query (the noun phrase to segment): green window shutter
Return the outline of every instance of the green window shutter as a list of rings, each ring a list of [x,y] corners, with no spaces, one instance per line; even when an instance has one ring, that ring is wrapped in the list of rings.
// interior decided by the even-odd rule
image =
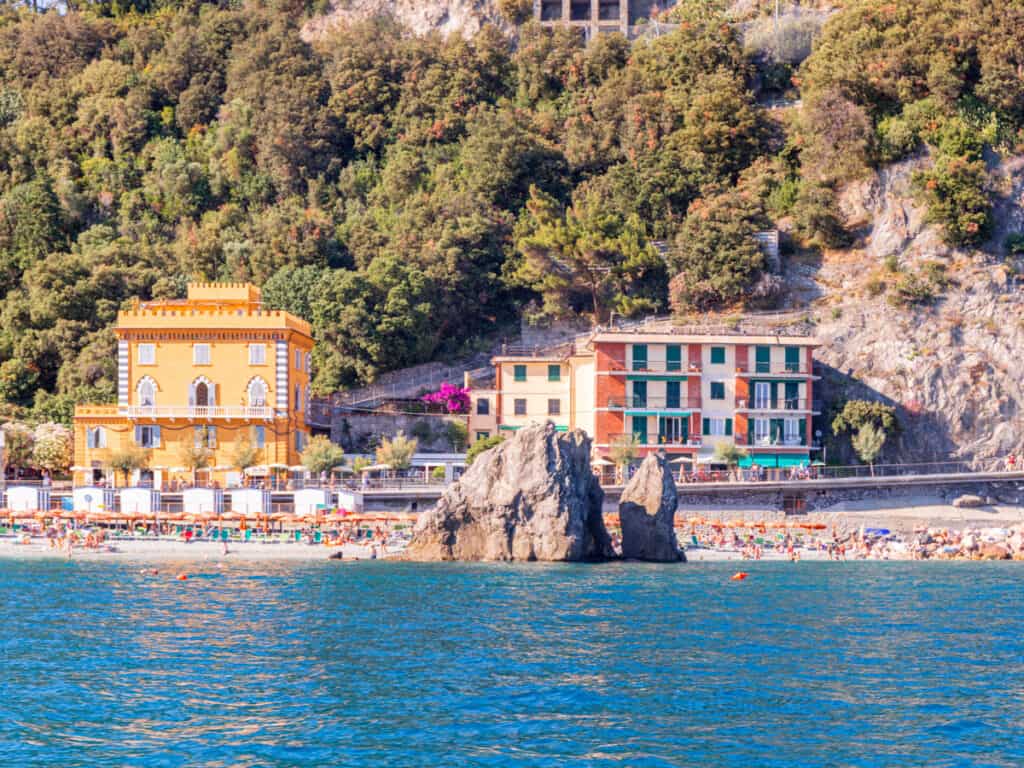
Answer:
[[[633,385],[633,399],[632,406],[642,408],[647,406],[647,382],[637,381],[632,383]]]
[[[771,406],[773,409],[778,407],[778,394],[780,383],[778,382],[774,382],[770,385],[771,387]]]
[[[711,347],[710,356],[710,362],[713,364],[725,364],[726,354],[725,347],[715,346]]]
[[[770,372],[770,367],[771,351],[769,346],[757,346],[755,352],[756,372],[761,373],[766,373]]]
[[[668,408],[679,408],[681,403],[680,394],[680,382],[666,382],[666,401],[665,406]]]
[[[681,421],[681,433],[682,439],[685,444],[689,439],[689,418],[683,418]]]
[[[733,422],[732,418],[725,418],[725,436],[732,436],[733,432]]]
[[[725,399],[725,387],[724,382],[711,382],[710,387],[710,398],[716,400],[721,400]]]
[[[784,428],[784,423],[783,419],[771,419],[770,428],[771,439],[773,443],[780,441],[782,437]]]
[[[795,409],[799,408],[799,386],[798,382],[785,382],[785,397],[786,407],[790,409]]]
[[[666,367],[667,371],[681,371],[681,349],[680,345],[667,345],[666,350]]]
[[[648,364],[647,345],[643,344],[635,344],[632,346],[633,362],[633,370],[646,370]]]
[[[800,368],[800,347],[788,346],[785,349],[785,358],[786,370],[789,372],[798,372]]]
[[[632,416],[633,434],[641,444],[647,444],[647,417]]]
[[[801,418],[799,422],[799,433],[801,445],[808,445],[807,436],[807,423],[805,418]]]
[[[527,378],[527,369],[526,365],[520,365],[518,364],[514,366],[514,380],[518,382],[525,382]]]
[[[702,419],[702,434],[706,435],[710,435],[710,419],[706,417]]]
[[[557,364],[549,364],[548,367],[548,381],[557,382],[561,380],[561,366]]]

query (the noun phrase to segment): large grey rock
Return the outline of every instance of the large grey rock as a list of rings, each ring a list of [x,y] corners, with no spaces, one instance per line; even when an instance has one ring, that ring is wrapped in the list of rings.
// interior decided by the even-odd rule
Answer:
[[[674,517],[678,502],[678,496],[672,473],[663,454],[649,454],[625,487],[620,498],[619,510],[622,533],[622,554],[624,558],[661,562],[672,562],[685,561],[685,554],[679,549],[674,532]]]
[[[979,496],[970,494],[964,494],[953,500],[952,505],[957,508],[973,508],[980,507],[985,505],[985,499]]]
[[[551,424],[525,426],[502,444],[478,456],[466,473],[447,489],[437,505],[420,517],[406,554],[410,560],[515,560],[578,561],[607,559],[614,555],[602,515],[603,492],[590,467],[590,440],[582,430],[559,434]]]

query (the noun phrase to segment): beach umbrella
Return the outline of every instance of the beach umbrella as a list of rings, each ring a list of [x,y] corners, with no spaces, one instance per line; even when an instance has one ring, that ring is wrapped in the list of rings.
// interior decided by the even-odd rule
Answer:
[[[611,461],[603,457],[599,457],[592,460],[591,465],[605,467],[614,466],[614,462]]]
[[[254,466],[248,467],[243,470],[245,475],[249,476],[266,475],[268,472],[268,467],[264,465],[258,465]]]
[[[296,472],[305,472],[309,470],[303,465],[299,464],[300,465],[293,465],[288,467],[289,471]]]

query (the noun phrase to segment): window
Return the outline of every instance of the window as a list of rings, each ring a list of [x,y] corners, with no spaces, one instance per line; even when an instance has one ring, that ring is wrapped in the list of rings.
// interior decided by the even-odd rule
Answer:
[[[799,382],[785,382],[785,405],[786,409],[793,410],[799,409],[800,405],[799,400]]]
[[[267,403],[267,385],[261,379],[257,378],[251,381],[248,388],[248,398],[250,407],[265,407]]]
[[[771,403],[773,396],[773,388],[771,382],[754,382],[754,408],[761,409],[766,409],[771,407]]]
[[[264,449],[266,442],[266,428],[263,426],[253,426],[253,443],[255,448]]]
[[[101,426],[88,428],[86,432],[86,440],[87,448],[106,448],[106,436],[105,429]]]
[[[686,442],[688,437],[687,430],[688,426],[687,419],[676,417],[659,417],[659,443],[682,444]]]
[[[312,353],[307,352],[305,356],[305,371],[308,373],[312,370]]]
[[[296,431],[294,436],[295,444],[295,449],[297,452],[301,452],[304,450],[306,443],[305,438],[305,434],[301,431]]]
[[[525,382],[527,378],[527,366],[518,364],[515,365],[513,370],[514,376],[514,381],[519,382]]]
[[[711,364],[725,364],[726,360],[726,351],[725,347],[719,346],[713,346],[710,350],[710,360]]]
[[[249,344],[249,365],[263,365],[266,361],[266,346],[262,344]]]
[[[680,408],[681,403],[680,390],[680,382],[676,381],[666,382],[666,408]]]
[[[681,349],[680,345],[666,345],[666,370],[669,372],[681,371]]]
[[[548,399],[548,415],[560,415],[560,399],[554,398],[556,399]]]
[[[477,431],[476,434],[476,441],[484,440],[489,438],[489,432],[485,431]]]
[[[770,441],[770,419],[754,419],[754,440],[756,444],[768,444]]]
[[[135,441],[138,446],[145,448],[159,448],[161,441],[161,428],[157,425],[139,425],[135,427]]]
[[[798,445],[802,444],[802,431],[801,427],[803,420],[796,418],[786,418],[784,421],[784,427],[783,431],[784,441],[785,445]]]
[[[207,382],[204,377],[200,377],[200,379],[193,383],[190,395],[190,404],[196,407],[207,407],[214,404],[213,389],[213,385]]]
[[[209,344],[193,344],[193,361],[194,365],[209,365],[211,357]]]
[[[643,381],[632,382],[633,393],[632,402],[632,407],[639,408],[643,408],[647,407],[647,382]]]
[[[148,377],[144,377],[139,383],[137,387],[137,392],[139,405],[143,407],[151,407],[155,406],[155,392],[156,390],[154,382]]]
[[[633,344],[632,348],[633,361],[632,370],[646,370],[648,366],[648,350],[647,345]]]
[[[715,400],[725,400],[725,383],[712,381],[710,384],[710,399]]]
[[[703,419],[703,434],[711,436],[728,436],[732,435],[732,418],[719,418],[709,417]]]
[[[758,373],[769,373],[771,368],[770,359],[771,361],[771,351],[769,346],[757,346],[755,349],[755,371]]]
[[[295,411],[301,411],[302,407],[302,394],[300,385],[296,384],[294,388],[294,407]]]
[[[548,365],[548,382],[559,382],[561,379],[561,366],[557,364]]]
[[[786,371],[795,373],[800,371],[800,347],[788,346],[783,349],[785,349],[785,367]]]
[[[301,371],[302,369],[302,360],[303,358],[301,350],[295,348],[294,353],[294,365],[295,369]]]
[[[194,428],[194,445],[197,447],[206,447],[211,449],[216,447],[216,426],[198,426]]]
[[[647,416],[634,416],[632,419],[632,434],[640,444],[647,444],[648,440],[647,427]]]
[[[489,415],[489,408],[490,402],[488,398],[482,397],[477,399],[476,407],[476,411],[477,415]]]
[[[514,400],[514,415],[519,416],[526,416],[526,399],[522,398],[518,398]]]
[[[138,363],[141,365],[151,365],[155,364],[155,344],[150,343],[138,344]]]

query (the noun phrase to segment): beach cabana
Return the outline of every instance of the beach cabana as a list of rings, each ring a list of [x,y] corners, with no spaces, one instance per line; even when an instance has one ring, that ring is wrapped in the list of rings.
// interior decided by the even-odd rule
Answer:
[[[223,512],[223,490],[213,488],[190,488],[182,491],[182,510],[185,515],[206,513],[214,515],[218,515]]]
[[[115,505],[115,493],[114,489],[89,486],[74,488],[72,494],[74,510],[89,513],[96,513],[102,511],[112,510]]]
[[[157,490],[146,488],[124,488],[119,491],[120,510],[122,514],[135,518],[142,517],[151,517],[161,508],[161,493]]]
[[[295,491],[293,497],[295,514],[300,515],[311,514],[315,515],[318,509],[330,506],[331,498],[331,494],[329,490],[316,488],[311,488]]]
[[[260,516],[267,515],[271,510],[271,493],[267,490],[251,488],[237,488],[229,491],[232,510],[247,516]]]
[[[11,486],[5,492],[5,507],[12,512],[19,513],[37,510],[48,510],[50,506],[50,490],[46,488],[41,488],[25,486]]]

